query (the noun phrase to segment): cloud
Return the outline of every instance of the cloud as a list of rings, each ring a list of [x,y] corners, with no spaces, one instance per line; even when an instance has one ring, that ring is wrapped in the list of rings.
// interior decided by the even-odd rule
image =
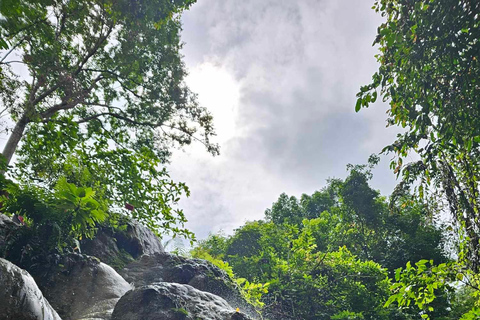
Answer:
[[[214,160],[196,146],[185,153],[175,153],[171,168],[173,176],[187,183],[192,189],[192,198],[182,203],[190,220],[189,227],[201,237],[220,228],[228,232],[248,219],[259,219],[281,192],[298,195],[320,189],[329,177],[345,177],[345,164],[350,163],[364,163],[370,154],[377,152],[396,135],[395,130],[385,130],[385,106],[381,103],[358,114],[354,113],[355,96],[360,86],[368,82],[377,67],[374,56],[376,52],[371,46],[381,19],[371,10],[369,1],[305,0],[294,1],[288,0],[202,0],[184,15],[185,59],[191,73],[204,87],[197,86],[200,102],[206,106],[212,105],[220,133],[227,137],[218,137],[222,143],[222,155]],[[385,161],[378,170],[381,179],[374,178],[373,185],[388,194],[395,182]],[[234,112],[225,111],[220,105],[233,106]],[[222,83],[229,83],[230,91],[221,89]],[[219,101],[215,102],[215,92],[212,87],[217,89]]]

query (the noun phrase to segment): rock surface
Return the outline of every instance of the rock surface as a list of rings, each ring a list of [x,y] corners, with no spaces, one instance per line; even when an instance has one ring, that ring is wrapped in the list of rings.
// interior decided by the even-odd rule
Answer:
[[[54,252],[38,260],[29,261],[25,267],[31,274],[6,260],[0,260],[0,320],[15,319],[62,320],[147,320],[151,319],[166,320],[241,320],[258,318],[256,311],[242,296],[236,283],[223,271],[205,260],[189,259],[164,252],[161,242],[151,231],[135,222],[129,222],[126,229],[122,231],[115,231],[110,228],[101,228],[93,240],[83,241],[81,245],[82,251],[96,257],[73,253],[62,256]],[[8,217],[0,214],[0,258],[4,254],[6,243],[15,240],[22,229]],[[30,240],[24,237],[20,238],[22,246]],[[19,255],[11,261],[21,261],[23,256]],[[33,241],[44,241],[43,236]],[[129,283],[138,288],[133,290]],[[242,312],[235,312],[236,307]],[[98,258],[110,265],[100,262]]]
[[[51,307],[49,303],[44,297],[34,280],[29,273],[6,260],[0,258],[0,320],[11,320],[15,319],[22,320],[61,320],[56,311]]]
[[[167,253],[158,253],[154,255],[144,255],[137,261],[132,262],[123,268],[120,273],[129,283],[133,283],[135,287],[147,285],[157,282],[169,282],[183,284],[187,284],[199,290],[211,293],[224,298],[232,307],[241,309],[251,317],[256,318],[257,314],[253,306],[248,303],[242,296],[237,285],[228,276],[224,271],[204,260],[198,259],[189,259]]]
[[[126,223],[126,229],[121,231],[105,227],[100,229],[93,240],[86,239],[81,242],[82,253],[96,257],[115,268],[120,269],[127,263],[145,254],[150,255],[164,252],[164,248],[159,239],[146,227],[134,221],[130,221]]]
[[[188,285],[173,283],[160,282],[138,288],[127,293],[118,302],[112,315],[112,320],[195,320],[199,319],[206,320],[247,320],[251,318],[240,312],[236,312],[224,299],[212,294],[198,290]]]
[[[78,254],[70,254],[61,258],[58,266],[46,271],[42,276],[37,278],[40,287],[51,304],[64,320],[95,319],[110,319],[111,314],[119,298],[132,288],[114,269],[92,257]]]

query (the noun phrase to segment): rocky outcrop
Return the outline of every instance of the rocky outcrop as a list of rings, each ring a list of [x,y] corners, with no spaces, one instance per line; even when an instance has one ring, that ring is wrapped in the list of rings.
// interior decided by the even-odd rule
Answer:
[[[198,259],[190,259],[166,253],[161,253],[149,256],[143,255],[140,259],[129,264],[122,269],[120,273],[129,283],[133,283],[135,287],[147,285],[157,282],[167,282],[183,284],[187,284],[199,290],[211,293],[224,298],[233,308],[240,308],[244,312],[255,318],[257,314],[253,306],[246,301],[242,296],[238,287],[229,277],[224,271],[204,260]]]
[[[64,320],[95,319],[109,319],[116,303],[131,287],[114,269],[95,258],[78,254],[70,254],[61,258],[57,266],[49,269],[44,274],[37,278],[38,283],[48,300],[57,312],[61,315]]]
[[[87,239],[81,242],[82,253],[99,258],[101,261],[106,263],[119,270],[127,263],[145,254],[150,255],[158,253],[163,253],[164,249],[159,238],[154,235],[148,228],[134,221],[128,221],[124,227],[124,230],[116,230],[110,227],[101,227],[93,240]]]
[[[14,319],[23,320],[61,320],[56,311],[51,307],[49,303],[44,297],[34,280],[29,273],[6,260],[0,258],[0,320],[10,320]]]
[[[0,260],[0,320],[9,319],[66,320],[133,320],[138,319],[187,320],[241,320],[258,318],[256,311],[242,296],[236,283],[223,271],[206,261],[198,259],[189,259],[164,252],[163,248],[158,238],[146,228],[136,223],[129,223],[124,231],[101,228],[94,239],[82,242],[82,252],[97,256],[104,261],[112,264],[121,274],[95,257],[74,253],[61,255],[54,251],[50,254],[25,261],[21,250],[15,250],[15,241],[19,242],[17,247],[23,248],[33,242],[38,245],[48,241],[48,237],[29,238],[28,228],[15,224],[8,216],[0,215],[0,256],[7,246],[9,252],[21,252],[16,255],[7,255],[9,259],[16,262],[30,273],[5,260]]]
[[[223,299],[215,295],[195,289],[191,286],[182,284],[161,282],[141,287],[131,291],[124,295],[118,302],[112,315],[112,320],[194,320],[198,319],[207,320],[248,320],[250,318],[244,314],[235,310]]]

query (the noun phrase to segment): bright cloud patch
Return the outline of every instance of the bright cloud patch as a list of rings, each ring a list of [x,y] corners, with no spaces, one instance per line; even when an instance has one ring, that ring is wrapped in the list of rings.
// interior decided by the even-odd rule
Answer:
[[[207,62],[190,69],[186,82],[192,90],[198,94],[198,98],[201,105],[207,107],[214,116],[214,122],[216,131],[218,135],[217,142],[222,143],[232,138],[236,132],[236,125],[235,121],[239,103],[240,95],[240,85],[224,67],[218,66]]]

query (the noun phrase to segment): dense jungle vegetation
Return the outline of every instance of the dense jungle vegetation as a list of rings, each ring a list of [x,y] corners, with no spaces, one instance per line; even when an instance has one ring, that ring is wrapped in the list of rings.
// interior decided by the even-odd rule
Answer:
[[[260,301],[268,317],[283,319],[414,319],[420,316],[414,304],[400,308],[390,303],[391,289],[396,290],[398,286],[393,279],[402,280],[407,276],[420,277],[414,281],[425,281],[428,285],[437,287],[435,291],[436,299],[427,302],[432,309],[429,314],[434,319],[457,319],[461,313],[473,307],[471,300],[464,304],[464,290],[456,292],[453,283],[439,283],[435,275],[416,273],[420,270],[426,271],[431,265],[447,267],[452,261],[453,252],[446,250],[447,235],[444,231],[445,226],[438,222],[439,214],[438,209],[409,193],[404,193],[392,204],[369,186],[370,167],[365,165],[349,166],[349,175],[345,180],[331,179],[325,187],[311,195],[303,194],[300,199],[282,193],[271,208],[267,209],[263,220],[248,222],[229,236],[214,234],[199,243],[192,252],[193,257],[205,258],[214,262],[224,261],[237,277],[244,278],[250,283],[260,283],[267,287],[269,293],[264,293]]]
[[[368,165],[348,165],[346,179],[330,179],[318,192],[298,198],[282,194],[265,213],[264,219],[248,222],[231,235],[215,234],[195,245],[190,255],[209,260],[227,271],[243,288],[246,296],[262,310],[266,319],[480,319],[480,192],[480,2],[463,0],[377,0],[372,8],[384,17],[374,44],[379,47],[378,68],[370,84],[361,87],[355,108],[358,113],[380,98],[387,104],[387,124],[404,128],[401,134],[382,151],[392,156],[391,169],[400,182],[392,194],[384,197],[369,185],[378,156],[371,156]],[[215,134],[210,113],[201,106],[184,81],[186,72],[180,51],[180,14],[196,1],[190,0],[97,0],[75,1],[42,0],[0,1],[0,112],[15,123],[5,147],[0,165],[1,212],[22,217],[25,227],[11,243],[16,249],[0,248],[2,256],[17,255],[14,260],[27,264],[44,263],[48,254],[72,252],[83,238],[93,238],[99,225],[121,228],[123,219],[135,218],[158,234],[180,235],[193,242],[196,237],[184,227],[186,216],[176,205],[182,195],[190,194],[187,185],[172,181],[164,167],[169,160],[171,148],[198,141],[214,156],[220,151],[210,138]],[[29,74],[25,78],[18,75],[17,63]],[[48,239],[48,245],[41,243],[37,239]]]

